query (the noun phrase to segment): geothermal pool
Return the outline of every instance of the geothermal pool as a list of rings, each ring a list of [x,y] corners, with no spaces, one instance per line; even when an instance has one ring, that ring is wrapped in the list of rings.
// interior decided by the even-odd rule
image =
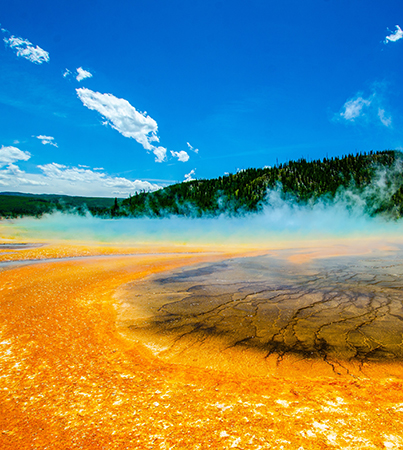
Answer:
[[[369,240],[324,241],[318,245],[275,245],[258,248],[207,245],[198,247],[169,242],[134,244],[37,240],[41,245],[18,246],[18,236],[0,248],[0,445],[1,449],[124,449],[128,448],[195,449],[390,449],[403,447],[402,292],[403,248],[394,238]]]

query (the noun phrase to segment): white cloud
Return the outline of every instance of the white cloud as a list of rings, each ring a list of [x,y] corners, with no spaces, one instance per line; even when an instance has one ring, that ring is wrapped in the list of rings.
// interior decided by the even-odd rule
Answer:
[[[148,191],[155,191],[163,186],[140,180],[133,181],[120,177],[113,177],[106,174],[87,169],[76,167],[69,167],[56,163],[44,164],[38,167],[43,173],[27,173],[19,169],[19,167],[13,164],[9,164],[7,168],[0,171],[0,184],[2,188],[10,191],[14,191],[32,193],[62,193],[67,195],[112,197],[118,194],[124,196],[143,190]]]
[[[6,147],[2,146],[0,149],[0,167],[3,167],[7,165],[11,165],[17,161],[27,161],[31,156],[29,152],[25,152],[15,147],[11,146]]]
[[[63,193],[68,195],[113,197],[117,195],[128,196],[139,191],[154,191],[159,189],[163,186],[146,181],[138,180],[133,181],[122,177],[114,177],[102,172],[102,168],[91,169],[87,166],[81,165],[70,167],[62,164],[52,163],[36,166],[42,173],[28,173],[22,170],[14,163],[18,161],[27,161],[31,156],[29,152],[25,152],[15,147],[2,147],[0,149],[0,185],[3,190],[31,193]]]
[[[173,151],[171,151],[172,156],[177,157],[179,161],[184,162],[188,161],[189,160],[189,156],[188,153],[182,150],[182,151],[177,152]]]
[[[28,40],[24,39],[20,37],[11,36],[10,38],[3,38],[4,42],[12,49],[16,52],[17,56],[22,57],[36,64],[41,64],[45,62],[50,62],[49,53],[44,50],[38,46],[34,47],[32,43]]]
[[[151,151],[154,153],[156,162],[163,162],[166,158],[167,149],[165,148],[161,146],[155,147],[156,146],[151,146]]]
[[[76,81],[82,81],[83,79],[90,78],[93,76],[90,72],[85,70],[81,67],[80,67],[76,69],[77,73],[76,79],[78,80]]]
[[[70,70],[66,68],[64,74],[63,72],[63,77],[66,78],[71,75],[71,71]]]
[[[390,116],[388,116],[384,109],[380,108],[378,108],[378,116],[383,125],[384,125],[387,127],[391,127],[392,123],[392,120]]]
[[[145,149],[154,153],[156,162],[163,162],[166,158],[166,148],[159,146],[154,146],[151,142],[160,142],[157,135],[158,129],[157,122],[145,113],[138,112],[127,100],[118,98],[110,94],[104,94],[84,88],[75,89],[84,106],[98,112],[106,119],[106,123],[116,130],[125,137],[132,138],[142,145]]]
[[[80,99],[87,108],[98,111],[108,122],[111,126],[124,136],[135,139],[138,142],[147,150],[151,150],[151,141],[159,141],[157,135],[158,127],[156,121],[149,116],[138,111],[126,100],[118,98],[110,94],[104,94],[92,91],[86,88],[78,88],[76,91]]]
[[[70,168],[64,165],[56,163],[48,163],[50,164],[40,165],[37,167],[49,178],[56,178],[62,180],[66,180],[72,182],[80,181],[89,183],[100,179],[106,176],[97,172],[97,173],[85,168],[79,167],[72,167]]]
[[[386,88],[383,83],[374,83],[372,89],[371,95],[365,97],[362,92],[358,92],[354,97],[346,101],[342,108],[341,112],[335,115],[334,119],[346,121],[352,123],[356,123],[367,124],[380,122],[383,126],[390,127],[392,126],[392,117],[387,112],[384,106],[384,97],[381,92]]]
[[[343,110],[340,114],[341,117],[349,121],[353,121],[364,114],[366,108],[370,106],[372,99],[365,99],[358,93],[354,98],[347,101],[343,106]]]
[[[194,180],[193,175],[195,175],[195,169],[193,169],[187,174],[185,174],[184,181],[186,182]]]
[[[59,147],[58,146],[56,142],[54,142],[54,137],[42,135],[37,135],[39,136],[33,136],[35,137],[40,140],[41,140],[42,144],[47,145],[51,145],[55,147]]]
[[[0,185],[9,190],[13,190],[13,187],[24,185],[27,186],[34,186],[43,185],[46,183],[33,179],[25,178],[25,172],[20,169],[14,162],[21,161],[27,161],[31,156],[29,152],[25,152],[15,147],[6,147],[2,146],[0,149]],[[7,166],[6,169],[2,167]]]
[[[96,195],[113,196],[117,189],[123,194],[128,195],[133,192],[142,190],[151,191],[158,190],[161,186],[145,181],[138,180],[132,181],[122,177],[113,177],[101,172],[82,167],[69,167],[55,163],[37,166],[44,174],[43,179],[53,186],[57,186],[65,192],[72,193],[76,195]]]
[[[385,37],[384,43],[386,44],[389,42],[395,42],[403,38],[403,31],[398,24],[397,26],[396,24],[396,30],[390,34],[391,35]]]
[[[26,177],[27,174],[14,165],[10,165],[5,169],[0,170],[0,184],[3,188],[9,190],[7,191],[20,192],[35,193],[36,188],[40,187],[39,192],[43,191],[42,187],[48,185],[44,182],[30,177]]]
[[[196,153],[200,152],[199,151],[199,149],[198,148],[194,148],[188,141],[187,143],[187,147],[188,145],[189,150],[194,151]]]

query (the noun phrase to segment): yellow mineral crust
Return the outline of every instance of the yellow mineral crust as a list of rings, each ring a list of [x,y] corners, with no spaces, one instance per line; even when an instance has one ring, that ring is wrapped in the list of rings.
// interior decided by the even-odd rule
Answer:
[[[15,251],[32,259],[51,257],[60,260],[19,266],[4,266],[0,274],[0,448],[5,450],[44,449],[214,449],[390,449],[403,447],[403,383],[399,364],[389,371],[388,365],[373,365],[367,373],[375,376],[332,375],[318,367],[313,371],[307,362],[290,359],[280,375],[248,376],[223,368],[210,369],[166,362],[156,358],[139,343],[130,342],[118,333],[116,323],[119,305],[114,295],[120,285],[157,273],[193,264],[223,259],[231,254],[177,252],[116,256],[111,253],[133,253],[122,249],[89,251],[89,255],[100,254],[109,256],[62,260],[61,256],[85,255],[85,248],[43,248]]]

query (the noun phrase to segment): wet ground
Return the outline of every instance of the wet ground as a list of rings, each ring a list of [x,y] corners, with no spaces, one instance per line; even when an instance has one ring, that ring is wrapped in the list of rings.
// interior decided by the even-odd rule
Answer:
[[[143,247],[136,257],[134,249],[84,248],[65,245],[4,252],[3,260],[24,261],[24,265],[11,265],[0,272],[0,448],[7,450],[203,449],[304,450],[343,449],[397,449],[403,447],[403,373],[400,353],[399,302],[402,257],[399,250],[369,253],[365,256],[318,258],[316,253],[285,251],[266,256],[239,258],[236,253],[218,254],[198,252],[177,254],[171,249],[165,254],[152,248],[147,256]],[[94,254],[110,256],[82,258]]]
[[[370,362],[394,363],[403,361],[403,253],[399,248],[360,256],[344,256],[309,260],[303,264],[290,262],[290,254],[295,258],[295,252],[285,251],[272,255],[233,259],[191,268],[181,269],[163,277],[156,275],[135,286],[127,286],[121,294],[126,309],[121,321],[134,337],[142,341],[160,357],[170,361],[192,362],[198,366],[237,365],[245,372],[272,372],[272,361],[276,358],[276,367],[285,357],[325,362],[336,374],[348,372],[351,368],[361,370]],[[136,317],[130,317],[131,304]]]

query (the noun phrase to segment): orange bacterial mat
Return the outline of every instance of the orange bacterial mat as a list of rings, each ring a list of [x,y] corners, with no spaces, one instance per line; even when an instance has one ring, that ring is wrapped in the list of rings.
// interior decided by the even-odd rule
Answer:
[[[12,251],[4,249],[2,259],[27,260],[47,256],[58,260],[2,266],[0,277],[0,447],[5,450],[44,449],[296,449],[391,449],[403,447],[403,373],[400,361],[351,361],[352,371],[336,373],[326,361],[285,352],[280,361],[274,353],[266,361],[272,370],[262,371],[249,368],[258,361],[258,349],[239,350],[236,346],[225,359],[213,351],[222,340],[219,333],[213,336],[209,345],[191,353],[197,362],[184,358],[159,355],[161,348],[172,336],[170,327],[160,328],[162,335],[150,340],[158,328],[142,297],[135,305],[136,282],[144,290],[149,280],[163,279],[184,271],[219,263],[235,256],[230,253],[177,252],[166,247],[159,253],[115,256],[111,253],[134,253],[128,250],[77,250],[66,245],[63,250],[44,246],[14,252],[28,252],[25,257],[5,257]],[[144,333],[130,335],[127,321],[130,308],[130,321],[141,320]],[[130,293],[132,305],[124,305],[123,292]],[[92,257],[67,260],[59,257],[85,255]],[[178,308],[164,309],[164,315],[178,313]],[[151,320],[150,331],[145,332],[147,320]]]

